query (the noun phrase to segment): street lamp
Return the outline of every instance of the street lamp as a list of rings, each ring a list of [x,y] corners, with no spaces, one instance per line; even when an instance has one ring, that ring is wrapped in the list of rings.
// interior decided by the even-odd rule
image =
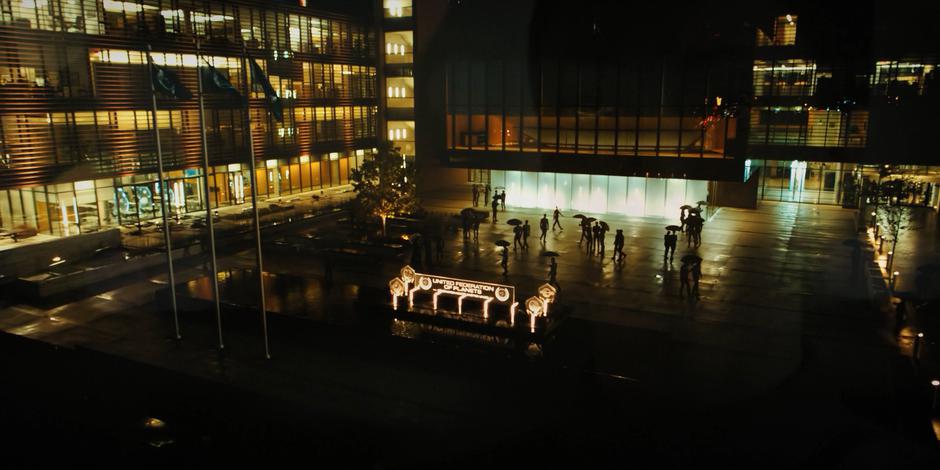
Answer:
[[[922,342],[925,334],[921,332],[916,335],[914,341],[912,353],[912,357],[915,361],[919,361],[919,356]]]
[[[932,411],[936,413],[937,408],[938,396],[938,392],[940,392],[940,380],[935,379],[930,382],[933,387]]]
[[[896,280],[899,275],[899,271],[894,271],[891,276],[890,279],[890,285],[892,293],[894,292],[896,283]]]

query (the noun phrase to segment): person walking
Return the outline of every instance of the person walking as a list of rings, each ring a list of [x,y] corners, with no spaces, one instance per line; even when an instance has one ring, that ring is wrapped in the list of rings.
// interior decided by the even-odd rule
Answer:
[[[687,217],[686,209],[682,208],[680,210],[680,223],[681,231],[684,232],[686,231],[686,228],[688,216]]]
[[[551,257],[548,276],[549,280],[548,281],[549,284],[555,286],[557,290],[559,287],[557,281],[557,263],[555,257]]]
[[[691,298],[691,290],[690,281],[691,273],[687,262],[683,261],[679,271],[680,281],[680,298],[684,297],[687,292]]]
[[[580,246],[584,240],[590,240],[590,226],[586,219],[581,219],[580,223],[582,232],[581,237],[578,243]]]
[[[696,299],[700,298],[699,291],[699,283],[701,276],[701,261],[693,264],[691,268],[692,282],[692,294],[693,292]],[[690,292],[690,296],[692,295]]]
[[[560,229],[558,230],[563,230],[559,220],[562,215],[557,206],[556,207],[553,213],[553,219],[552,230],[554,230],[556,226]]]
[[[515,252],[519,246],[520,248],[523,244],[522,239],[523,233],[523,229],[521,225],[517,225],[513,227],[514,238],[513,247]]]
[[[531,227],[529,224],[528,220],[525,220],[523,227],[522,225],[523,233],[523,246],[524,250],[528,251],[528,239],[531,233]]]
[[[503,269],[503,275],[509,274],[508,273],[508,247],[503,247],[503,249],[501,255],[501,263],[500,263]]]
[[[489,183],[488,182],[485,186],[484,191],[484,203],[490,200],[491,187]]]
[[[479,237],[480,219],[479,217],[474,217],[472,224],[472,227],[474,236],[474,240],[477,241]]]
[[[497,217],[497,212],[499,205],[499,203],[498,196],[494,196],[491,206],[492,206],[493,222],[494,223],[498,222]]]
[[[547,218],[547,214],[543,214],[543,218],[540,221],[540,232],[541,230],[540,238],[540,242],[544,245],[547,240],[547,232],[549,228],[549,223]]]
[[[666,259],[667,253],[670,263],[673,259],[674,255],[677,245],[678,235],[673,231],[668,231],[665,237],[666,249],[666,253],[664,253],[664,260]]]
[[[616,262],[621,262],[625,256],[623,250],[625,243],[625,238],[622,229],[617,229],[616,231],[614,243],[614,253],[612,259]]]
[[[598,248],[601,236],[601,230],[598,222],[595,222],[592,228],[592,237],[590,246],[590,250],[589,250],[592,255],[597,253],[599,251]]]
[[[506,193],[505,188],[501,193],[500,198],[502,211],[504,211],[505,213],[506,207]]]
[[[479,187],[477,184],[473,184],[472,187],[472,197],[473,207],[477,207],[479,202],[479,198],[480,194]]]
[[[604,226],[600,226],[599,234],[598,247],[598,254],[603,257],[605,254],[605,244],[607,228],[605,230]]]

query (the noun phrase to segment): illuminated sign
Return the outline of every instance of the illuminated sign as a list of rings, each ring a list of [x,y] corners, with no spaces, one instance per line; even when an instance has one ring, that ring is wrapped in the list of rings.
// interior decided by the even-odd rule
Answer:
[[[495,303],[509,306],[510,323],[515,326],[515,315],[520,303],[516,301],[516,290],[514,286],[416,272],[411,266],[405,266],[400,270],[400,275],[389,282],[389,289],[392,299],[393,308],[398,309],[398,297],[407,297],[409,310],[414,306],[414,297],[417,292],[424,292],[432,294],[433,309],[437,311],[439,296],[448,295],[457,298],[457,313],[462,316],[464,300],[475,300],[482,303],[483,317],[489,318],[489,304]],[[536,317],[548,317],[549,305],[556,302],[557,289],[548,283],[538,287],[538,295],[528,298],[524,304],[525,312],[530,316],[530,328],[534,333]]]

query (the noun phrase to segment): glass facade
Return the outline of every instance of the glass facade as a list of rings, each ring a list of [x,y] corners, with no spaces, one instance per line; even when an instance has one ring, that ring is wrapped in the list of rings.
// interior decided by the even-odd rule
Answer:
[[[16,189],[0,190],[0,229],[9,230],[22,226],[33,227],[40,233],[58,236],[76,235],[119,226],[128,226],[161,217],[161,191],[156,173],[144,173],[118,177],[56,184]],[[349,184],[350,173],[375,152],[371,148],[312,156],[303,156],[287,159],[272,159],[260,162],[256,168],[259,201]],[[210,206],[214,208],[234,206],[250,203],[250,171],[247,164],[235,163],[210,167],[209,182]],[[203,195],[205,180],[200,169],[165,171],[165,189],[172,217],[180,217],[193,212],[202,215],[206,209]]]
[[[7,52],[0,59],[0,225],[5,228],[26,225],[51,235],[67,235],[159,216],[161,192],[165,192],[175,215],[204,209],[200,118],[197,100],[158,96],[157,126],[168,185],[163,191],[156,185],[157,161],[147,70],[147,45],[154,44],[153,62],[175,72],[184,86],[196,95],[197,65],[210,64],[243,91],[242,43],[264,71],[284,106],[282,123],[267,111],[263,91],[251,90],[249,107],[260,197],[265,198],[347,184],[349,172],[378,144],[376,33],[367,22],[297,7],[245,1],[107,0],[0,1],[0,46]],[[246,172],[248,155],[244,104],[219,94],[206,94],[204,118],[210,165],[210,206],[217,207],[243,203],[250,180]],[[193,42],[198,38],[203,45],[203,55],[197,57]]]
[[[722,106],[722,96],[735,96],[736,84],[729,69],[719,65],[681,64],[668,60],[613,64],[578,63],[546,60],[535,64],[507,61],[458,61],[448,64],[446,75],[447,94],[446,141],[449,149],[485,150],[701,158],[730,158],[727,151],[736,134],[737,119],[726,101]]]
[[[561,210],[571,210],[596,214],[608,213],[633,216],[670,217],[677,216],[679,207],[684,204],[695,205],[698,201],[707,200],[708,192],[708,181],[696,180],[558,173],[491,170],[489,183],[496,189],[506,189],[506,206],[552,210],[557,206]]]

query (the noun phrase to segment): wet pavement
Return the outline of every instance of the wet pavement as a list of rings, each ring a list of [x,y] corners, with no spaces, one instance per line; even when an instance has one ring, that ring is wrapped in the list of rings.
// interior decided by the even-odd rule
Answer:
[[[603,219],[626,233],[626,262],[622,265],[585,253],[577,244],[576,218],[563,219],[565,230],[550,233],[545,248],[559,252],[560,301],[572,307],[572,317],[556,340],[565,360],[534,361],[439,343],[414,342],[386,336],[362,335],[341,326],[298,328],[274,321],[270,334],[275,360],[262,359],[259,330],[226,318],[226,353],[215,351],[215,323],[206,315],[183,318],[183,342],[170,341],[171,319],[150,301],[161,284],[143,280],[50,310],[15,304],[0,310],[0,325],[9,333],[71,347],[88,348],[276,398],[310,414],[361,420],[372,433],[405,428],[434,443],[434,449],[400,449],[404,436],[377,443],[384,463],[449,462],[464,456],[520,457],[495,443],[516,440],[575,457],[580,447],[598,451],[608,446],[661,458],[673,467],[703,459],[721,460],[733,448],[737,461],[748,464],[793,466],[821,463],[893,462],[900,453],[918,462],[925,459],[930,425],[902,407],[910,374],[894,340],[892,319],[873,306],[863,273],[852,273],[851,251],[842,241],[857,237],[852,211],[833,207],[766,203],[756,210],[721,209],[705,223],[702,247],[692,251],[680,241],[675,263],[662,262],[662,228],[674,220],[646,218]],[[494,240],[512,238],[509,225],[484,223],[477,243],[464,243],[460,233],[448,235],[445,260],[417,270],[515,285],[525,294],[546,280],[547,260],[539,256],[538,229],[534,228],[529,251],[511,252],[508,277],[503,279]],[[267,272],[288,272],[309,280],[310,297],[277,300],[285,310],[302,301],[326,318],[343,319],[334,306],[347,304],[363,288],[380,289],[399,271],[401,262],[357,258],[335,263],[333,287],[320,286],[324,265],[314,258],[273,252],[264,258]],[[699,301],[678,298],[678,258],[691,251],[704,259]],[[250,268],[254,256],[248,251],[222,260],[223,268]],[[177,277],[183,282],[203,276],[200,266],[183,266]],[[537,227],[539,213],[512,210],[499,218],[520,217]],[[484,427],[488,434],[467,438]],[[614,236],[607,236],[608,258]]]

